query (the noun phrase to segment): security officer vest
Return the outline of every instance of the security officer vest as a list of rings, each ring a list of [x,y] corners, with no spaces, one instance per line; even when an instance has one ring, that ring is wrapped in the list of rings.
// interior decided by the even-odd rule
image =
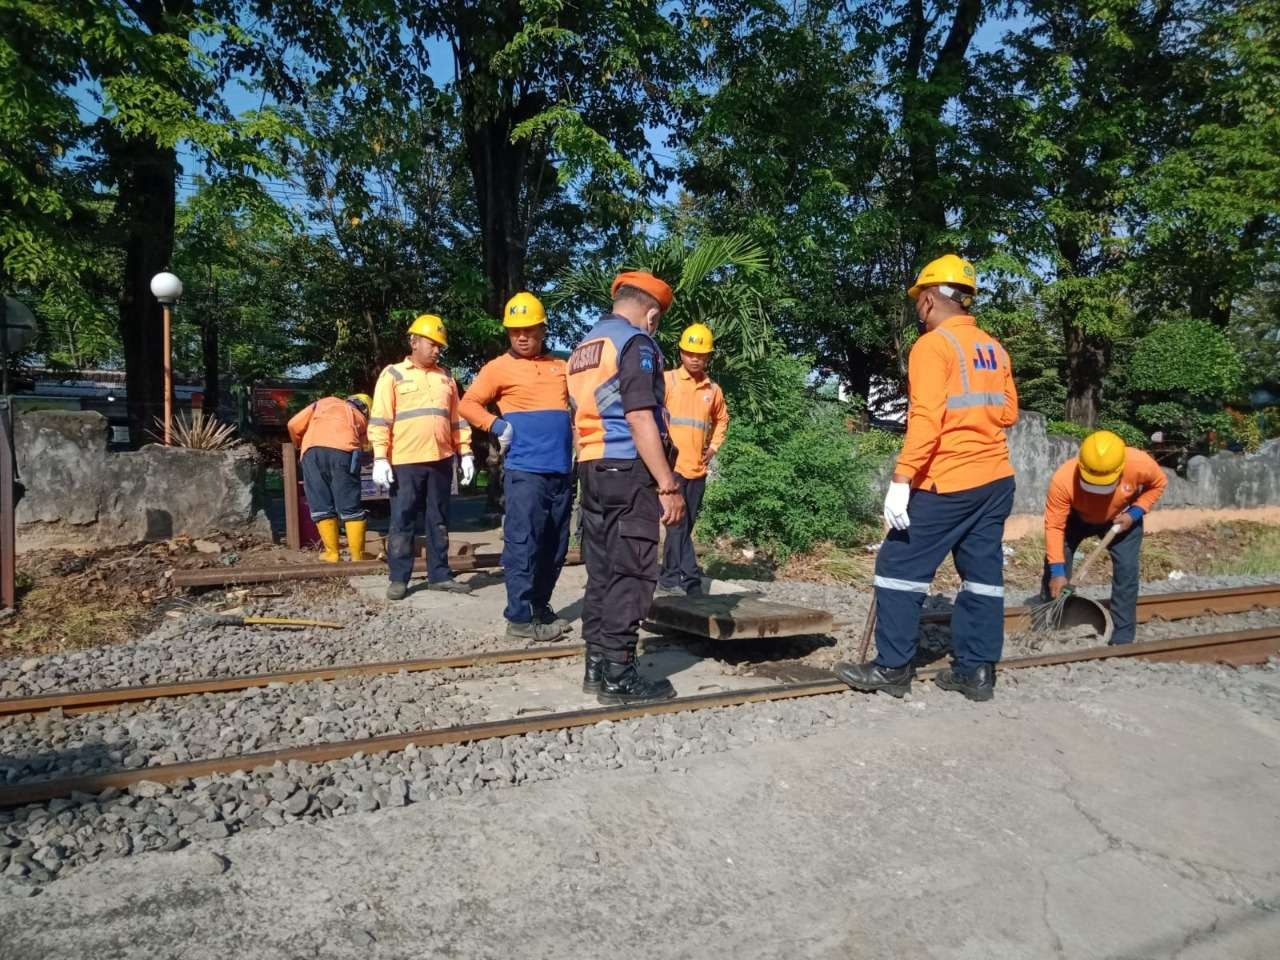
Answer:
[[[648,338],[653,345],[655,359],[661,357],[660,349],[648,334],[614,313],[601,320],[572,352],[568,367],[568,384],[580,461],[603,459],[638,459],[638,453],[623,409],[619,369],[619,360],[625,347],[636,337]],[[657,406],[652,410],[660,435],[666,440],[667,428],[663,408],[664,388],[659,359],[658,368],[653,371]]]

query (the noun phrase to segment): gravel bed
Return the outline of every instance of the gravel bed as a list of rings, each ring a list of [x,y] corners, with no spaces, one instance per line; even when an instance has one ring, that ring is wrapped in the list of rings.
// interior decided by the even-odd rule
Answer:
[[[993,709],[1014,720],[1030,705],[1048,700],[1085,702],[1102,693],[1169,685],[1239,704],[1267,719],[1280,720],[1280,659],[1258,668],[1236,670],[1219,666],[1163,664],[1126,660],[1031,670],[1003,677],[995,703],[978,705],[921,683],[907,700],[853,693],[599,724],[585,729],[488,740],[466,745],[437,747],[316,764],[293,762],[254,772],[170,784],[138,783],[125,793],[116,789],[0,812],[0,893],[30,897],[49,881],[83,863],[150,850],[176,850],[190,843],[220,840],[236,832],[428,802],[532,782],[639,765],[682,774],[684,758],[728,750],[759,741],[797,739],[831,727],[865,728],[881,719],[944,712],[962,718],[966,712]],[[209,870],[221,872],[227,864],[220,854],[209,854]]]
[[[501,632],[461,631],[424,618],[419,611],[364,605],[356,600],[313,605],[275,602],[246,605],[244,613],[249,616],[277,616],[327,620],[347,624],[342,629],[312,628],[300,630],[255,626],[210,626],[207,611],[193,611],[179,619],[167,622],[136,643],[92,649],[39,658],[0,660],[0,697],[17,697],[84,689],[122,687],[375,661],[440,657],[523,646],[506,639]]]

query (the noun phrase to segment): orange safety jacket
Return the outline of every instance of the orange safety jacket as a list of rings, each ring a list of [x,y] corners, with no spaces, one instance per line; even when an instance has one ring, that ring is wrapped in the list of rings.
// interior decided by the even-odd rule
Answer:
[[[637,336],[649,339],[660,362],[661,352],[650,336],[621,317],[611,314],[602,319],[573,350],[568,363],[568,386],[574,419],[575,438],[580,462],[602,459],[638,459],[639,455],[623,408],[621,386],[619,382],[619,360],[626,346]],[[669,435],[662,406],[663,398],[658,396],[658,407],[652,411],[660,437],[665,438]],[[656,381],[658,393],[664,388],[659,376]]]
[[[514,432],[513,442],[505,457],[505,469],[537,473],[569,473],[572,468],[572,425],[566,376],[567,365],[563,360],[546,354],[526,359],[509,352],[490,361],[483,366],[461,399],[459,411],[472,425],[491,432],[496,418],[486,407],[495,403]]]
[[[979,328],[972,316],[963,315],[950,318],[918,339],[909,356],[909,406],[906,435],[895,472],[912,478],[912,487],[945,494],[971,489],[1014,475],[1004,431],[1018,420],[1018,400],[1008,355],[997,339]]]
[[[368,432],[376,459],[388,459],[392,465],[434,462],[459,454],[470,454],[471,428],[458,412],[459,396],[456,383],[444,368],[423,369],[407,358],[401,362],[384,368],[375,386]]]
[[[1151,510],[1164,493],[1168,482],[1164,472],[1150,455],[1139,449],[1126,447],[1124,468],[1115,490],[1110,493],[1092,493],[1082,488],[1078,470],[1078,458],[1072,458],[1060,466],[1052,476],[1047,493],[1044,517],[1044,532],[1047,562],[1051,565],[1065,564],[1064,538],[1069,516],[1074,512],[1084,523],[1099,526],[1108,524],[1125,511],[1133,512],[1135,521]]]
[[[360,449],[364,446],[367,426],[366,417],[352,404],[338,397],[325,397],[306,406],[288,421],[287,427],[291,440],[302,456],[312,447],[322,447],[348,452]]]
[[[722,389],[707,376],[698,382],[683,366],[665,373],[665,399],[670,435],[679,452],[674,472],[686,479],[698,479],[706,475],[707,469],[703,459],[706,449],[718,449],[723,443],[727,432],[729,416]]]

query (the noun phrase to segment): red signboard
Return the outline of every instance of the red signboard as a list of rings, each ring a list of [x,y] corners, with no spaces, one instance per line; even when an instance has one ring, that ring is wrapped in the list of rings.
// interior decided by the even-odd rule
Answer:
[[[284,427],[289,420],[288,408],[295,391],[289,388],[253,387],[251,393],[251,415],[255,424],[264,427]]]

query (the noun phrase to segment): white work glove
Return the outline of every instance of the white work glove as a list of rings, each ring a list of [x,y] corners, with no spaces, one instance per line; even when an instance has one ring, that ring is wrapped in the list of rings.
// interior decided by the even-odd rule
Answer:
[[[461,456],[461,485],[470,485],[474,479],[475,475],[475,463],[473,454],[467,454]]]
[[[891,481],[884,502],[884,518],[886,523],[895,530],[905,530],[909,527],[908,506],[911,488],[909,483]]]
[[[500,418],[494,420],[490,431],[497,440],[499,448],[499,456],[504,458],[511,445],[514,437],[514,429],[510,422]]]
[[[393,470],[388,460],[384,459],[377,459],[374,463],[372,471],[372,479],[375,486],[385,491],[389,491],[394,479]]]

